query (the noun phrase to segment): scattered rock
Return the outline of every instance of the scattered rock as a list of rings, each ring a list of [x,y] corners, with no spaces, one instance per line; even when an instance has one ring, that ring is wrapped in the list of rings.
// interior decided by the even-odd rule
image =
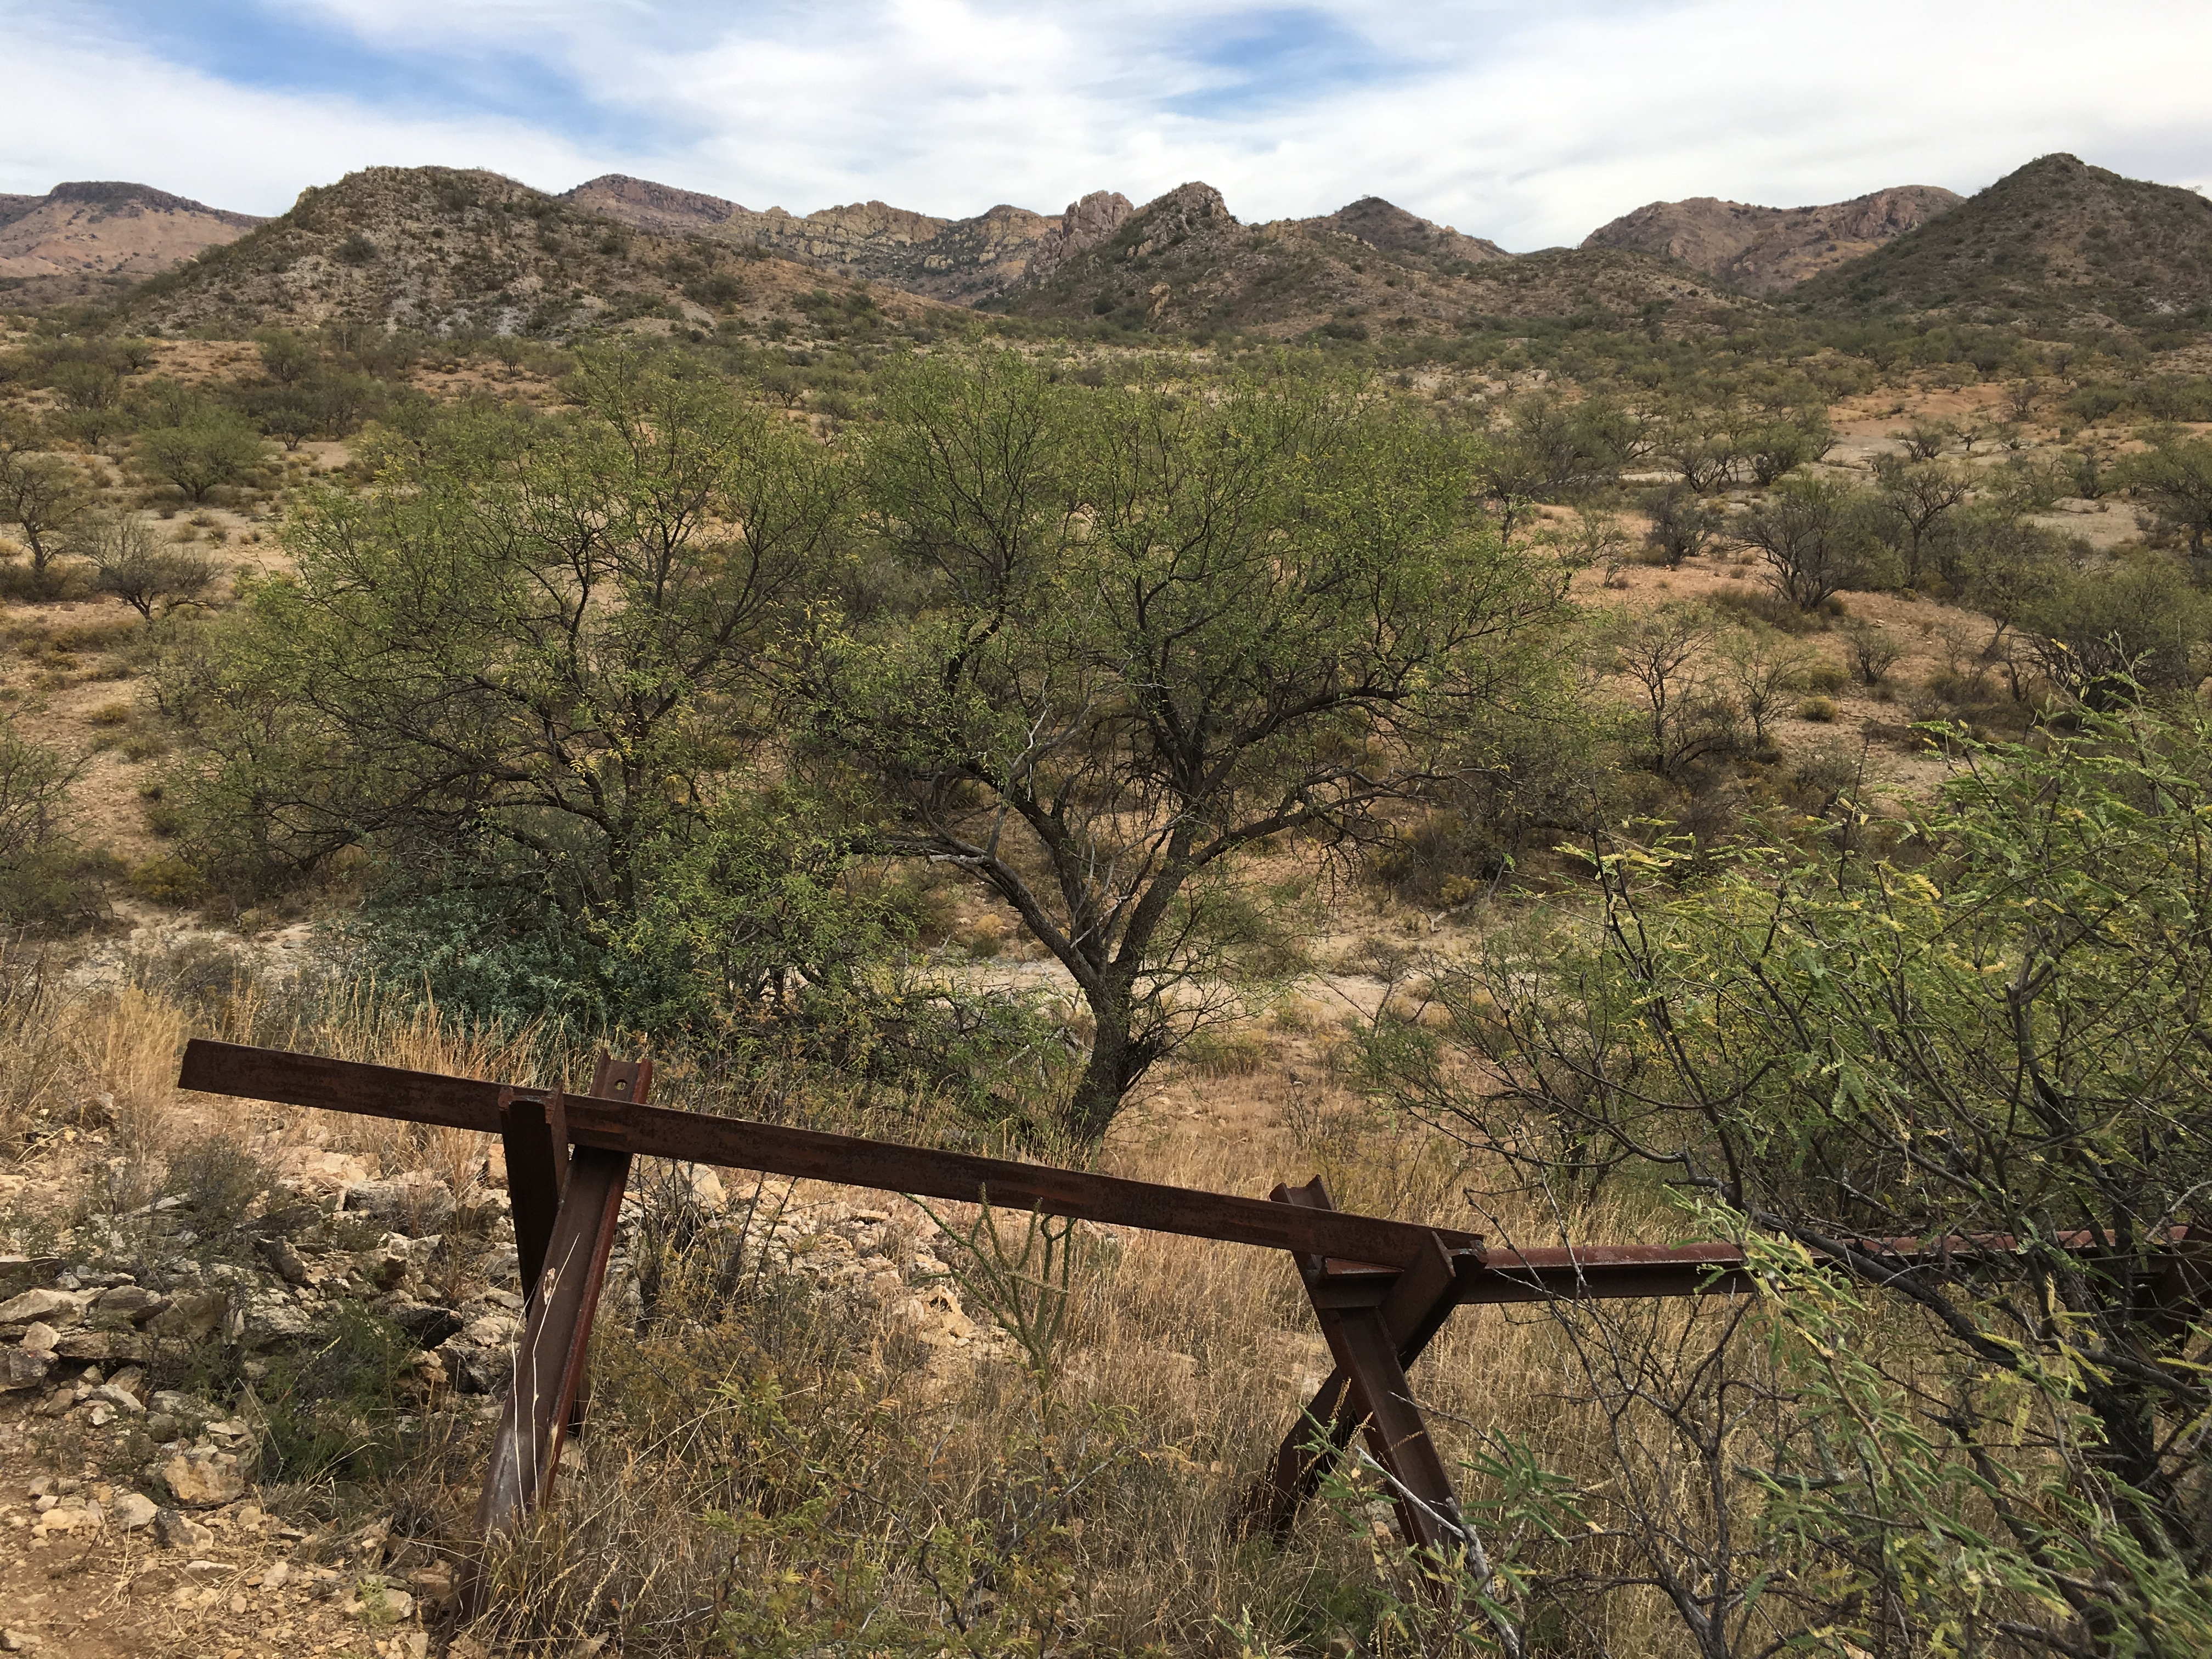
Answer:
[[[233,1344],[252,1351],[293,1343],[310,1334],[314,1328],[306,1313],[280,1292],[269,1291],[252,1294],[232,1308],[225,1321],[225,1335]]]
[[[228,1577],[233,1570],[225,1564],[208,1559],[196,1559],[187,1562],[182,1570],[187,1576],[203,1579],[210,1579]]]
[[[453,1193],[446,1184],[424,1172],[413,1172],[393,1180],[358,1182],[347,1189],[343,1204],[345,1211],[365,1214],[383,1226],[416,1238],[440,1232],[451,1222],[457,1206]]]
[[[161,1511],[158,1505],[143,1494],[135,1492],[125,1493],[116,1500],[110,1516],[116,1525],[126,1531],[137,1531],[154,1524]]]
[[[33,1322],[23,1328],[20,1339],[21,1346],[27,1349],[53,1352],[60,1334],[54,1327],[43,1322]]]
[[[225,1298],[207,1291],[186,1291],[177,1295],[169,1306],[150,1317],[146,1328],[157,1336],[186,1338],[202,1337],[213,1331],[222,1320],[225,1310]]]
[[[33,1634],[13,1628],[0,1630],[0,1650],[11,1653],[28,1651],[39,1645],[39,1638]]]
[[[422,1348],[434,1349],[460,1330],[465,1322],[461,1316],[450,1308],[438,1304],[401,1300],[388,1305],[385,1314]]]
[[[363,1578],[356,1589],[355,1612],[374,1624],[396,1624],[406,1621],[414,1613],[414,1597],[408,1591],[389,1585],[381,1577],[374,1576]]]
[[[236,1500],[245,1493],[245,1480],[238,1456],[232,1453],[196,1448],[177,1455],[161,1465],[158,1473],[181,1507],[198,1509],[214,1508]]]
[[[56,1358],[52,1352],[27,1348],[0,1349],[0,1391],[10,1391],[34,1387],[44,1381]]]
[[[95,1386],[90,1397],[93,1401],[103,1402],[127,1413],[143,1414],[146,1408],[137,1397],[126,1389],[111,1382]]]
[[[289,1284],[297,1287],[309,1284],[312,1275],[306,1261],[289,1240],[281,1236],[259,1240],[260,1253],[274,1271]]]
[[[153,1522],[155,1536],[162,1547],[179,1550],[199,1550],[212,1547],[214,1535],[211,1529],[173,1509],[160,1509]]]
[[[419,1569],[409,1574],[408,1583],[422,1601],[427,1610],[434,1612],[440,1610],[453,1599],[454,1589],[453,1569],[447,1563],[441,1562],[426,1568]]]

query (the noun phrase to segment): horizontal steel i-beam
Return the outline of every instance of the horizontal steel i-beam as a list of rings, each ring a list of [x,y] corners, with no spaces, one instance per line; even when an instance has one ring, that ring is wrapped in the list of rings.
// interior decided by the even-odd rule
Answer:
[[[1439,1241],[1448,1249],[1479,1249],[1479,1235],[1343,1212],[1308,1210],[1250,1198],[585,1096],[563,1095],[568,1137],[574,1145],[961,1201],[979,1200],[1107,1224],[1403,1267]],[[501,1084],[196,1038],[186,1048],[179,1086],[212,1093],[498,1133]]]

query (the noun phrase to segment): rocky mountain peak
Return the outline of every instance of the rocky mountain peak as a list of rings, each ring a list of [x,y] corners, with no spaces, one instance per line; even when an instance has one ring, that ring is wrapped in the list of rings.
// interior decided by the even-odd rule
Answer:
[[[1512,257],[1493,241],[1465,235],[1449,227],[1438,226],[1376,195],[1359,199],[1332,214],[1305,222],[1316,228],[1347,234],[1382,251],[1436,255],[1478,262]]]
[[[1236,228],[1240,222],[1231,213],[1221,192],[1204,182],[1193,181],[1180,185],[1146,204],[1133,218],[1141,225],[1137,251],[1139,257],[1179,244],[1198,235]]]
[[[1075,254],[1103,243],[1114,236],[1136,211],[1133,204],[1118,191],[1094,191],[1069,204],[1054,228],[1048,233],[1030,260],[1024,275],[1024,282],[1038,282]]]

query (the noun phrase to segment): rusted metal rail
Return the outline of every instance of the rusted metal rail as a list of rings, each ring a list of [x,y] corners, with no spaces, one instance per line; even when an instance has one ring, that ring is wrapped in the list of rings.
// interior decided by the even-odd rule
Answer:
[[[589,1095],[575,1095],[197,1039],[185,1050],[179,1086],[211,1093],[473,1130],[502,1137],[526,1304],[525,1326],[477,1517],[487,1541],[514,1528],[548,1489],[565,1437],[582,1426],[589,1338],[632,1158],[658,1157],[947,1200],[972,1201],[1289,1252],[1296,1263],[1335,1366],[1287,1434],[1256,1498],[1255,1519],[1284,1530],[1357,1433],[1388,1478],[1407,1542],[1448,1558],[1466,1536],[1449,1474],[1413,1395],[1406,1374],[1458,1306],[1748,1292],[1756,1277],[1741,1249],[1728,1243],[1486,1249],[1480,1235],[1336,1211],[1319,1178],[1261,1200],[646,1105],[652,1065],[599,1058]],[[1851,1254],[1887,1268],[1989,1260],[2021,1249],[2017,1240],[1995,1237],[1845,1240]],[[2148,1296],[2157,1308],[2202,1307],[2209,1273],[2185,1229],[2165,1238]],[[2102,1241],[2081,1234],[2051,1243],[2083,1258],[2123,1257]]]

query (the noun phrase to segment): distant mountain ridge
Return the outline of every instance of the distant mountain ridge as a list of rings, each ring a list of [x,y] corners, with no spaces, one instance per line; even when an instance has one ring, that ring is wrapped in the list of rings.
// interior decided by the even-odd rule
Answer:
[[[1872,252],[1884,243],[1933,219],[1965,198],[1939,186],[1911,185],[1883,189],[1842,203],[1784,209],[1758,206],[1706,197],[1647,204],[1590,233],[1582,247],[1609,246],[1675,259],[1748,293],[1775,293]]]
[[[993,307],[1016,315],[1075,322],[1103,319],[1133,329],[1188,335],[1239,331],[1286,339],[1315,333],[1334,338],[1456,331],[1490,318],[1561,317],[1583,313],[1687,327],[1747,303],[1681,266],[1613,249],[1512,256],[1493,244],[1423,220],[1375,197],[1328,216],[1249,225],[1239,222],[1214,187],[1192,181],[1164,194]]]
[[[439,167],[371,167],[303,192],[290,211],[143,284],[120,302],[118,319],[127,325],[241,333],[259,326],[353,322],[443,332],[528,333],[556,337],[642,318],[708,327],[725,316],[763,317],[822,287],[818,270],[702,238],[639,232],[491,172]],[[884,310],[908,315],[936,308],[921,296],[885,294]]]
[[[368,168],[303,196],[290,213],[266,222],[133,184],[78,182],[36,196],[0,196],[0,289],[14,304],[102,298],[141,276],[118,313],[150,325],[215,328],[369,317],[395,326],[563,334],[653,314],[696,327],[750,311],[826,303],[825,282],[867,283],[932,304],[1166,335],[1362,338],[1382,333],[1449,332],[1552,317],[1678,332],[1752,314],[1759,306],[1844,316],[1929,312],[1979,320],[2158,328],[2212,324],[2212,204],[2193,191],[2128,179],[2064,155],[2040,157],[1967,200],[1935,185],[1896,186],[1825,206],[1767,208],[1707,198],[1649,204],[1591,233],[1580,247],[1519,255],[1370,195],[1325,216],[1246,224],[1212,186],[1193,180],[1137,207],[1117,191],[1093,191],[1054,216],[1005,204],[960,219],[868,201],[796,215],[626,175],[605,173],[555,197],[491,173],[448,168]]]
[[[1984,320],[2150,326],[2212,320],[2212,201],[2192,191],[2130,179],[2062,153],[2039,157],[1939,216],[1853,262],[1820,275],[1788,296],[1794,307],[1855,316],[1901,311],[1957,314]]]
[[[776,207],[758,212],[726,199],[619,174],[599,176],[561,195],[560,200],[656,234],[700,234],[759,248],[799,262],[880,281],[937,299],[969,305],[1001,295],[1021,282],[1041,255],[1064,246],[1080,203],[1056,217],[1003,204],[967,219],[945,219],[873,201],[826,209],[799,217]],[[1114,196],[1125,216],[1129,204]]]
[[[39,304],[94,294],[114,282],[152,276],[213,246],[234,240],[264,222],[258,216],[222,210],[143,185],[118,181],[69,181],[41,195],[0,195],[0,276],[18,302]]]
[[[621,174],[609,173],[562,193],[561,200],[659,234],[701,234],[757,246],[784,257],[848,275],[866,276],[951,302],[974,306],[1012,298],[1042,283],[1073,258],[1109,240],[1139,210],[1119,192],[1093,191],[1054,216],[1005,204],[967,219],[947,219],[871,201],[793,216],[777,207],[758,211],[721,198]],[[1513,257],[1495,243],[1433,224],[1376,197],[1368,197],[1326,216],[1284,223],[1355,238],[1382,252],[1476,263]],[[1171,191],[1142,210],[1149,212],[1178,195]]]

